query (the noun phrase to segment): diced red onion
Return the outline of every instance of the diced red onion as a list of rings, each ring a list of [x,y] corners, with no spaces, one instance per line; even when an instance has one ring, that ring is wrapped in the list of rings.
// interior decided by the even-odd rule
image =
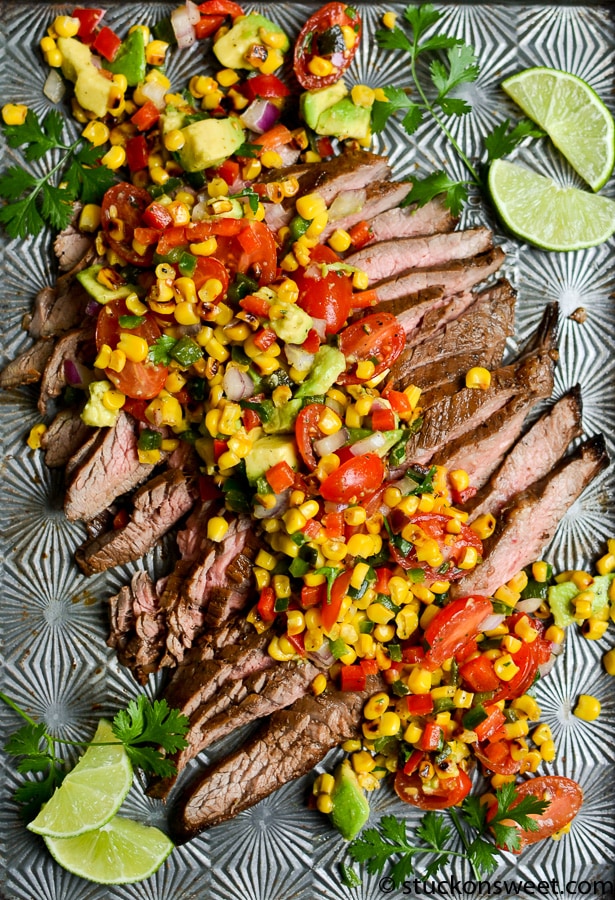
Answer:
[[[147,82],[146,80],[141,86],[141,90],[144,96],[154,104],[158,110],[164,110],[166,105],[165,96],[168,93],[168,89],[161,84],[155,81]]]
[[[344,445],[348,439],[349,434],[346,428],[342,428],[334,434],[325,437],[314,442],[313,446],[317,455],[321,457],[334,452]]]
[[[335,52],[331,55],[330,59],[333,65],[338,68],[343,66],[345,62],[344,52]]]
[[[556,642],[552,642],[551,647],[551,651],[554,656],[557,656],[563,652],[563,644],[561,643]]]
[[[88,301],[85,310],[85,314],[89,316],[96,317],[99,313],[101,309],[101,304],[93,298]]]
[[[332,502],[334,501],[325,501],[324,506],[324,510],[326,514],[337,513],[343,511],[347,506],[347,504]]]
[[[548,661],[538,666],[538,671],[542,679],[547,676],[553,667],[556,658],[553,654]]]
[[[498,627],[505,619],[505,614],[500,614],[494,613],[486,617],[486,618],[482,623],[480,627],[481,631],[485,632],[490,631]]]
[[[255,99],[242,113],[240,118],[245,127],[258,134],[262,134],[271,128],[280,116],[280,110],[276,105],[265,99]]]
[[[235,366],[231,365],[226,368],[223,380],[223,389],[228,399],[232,401],[238,401],[253,396],[254,392],[254,382],[248,373],[243,371]]]
[[[94,379],[93,373],[86,366],[71,359],[64,359],[64,375],[68,384],[74,387],[84,387],[91,383]]]
[[[66,85],[59,73],[57,69],[52,68],[49,72],[43,88],[44,95],[54,104],[60,102],[64,96],[66,91]]]
[[[196,25],[200,20],[201,14],[197,5],[191,0],[186,0],[186,7],[187,13],[189,20],[192,25]]]
[[[191,16],[186,5],[184,5],[175,9],[171,14],[171,23],[179,49],[185,49],[193,45],[196,39],[195,29],[191,20]]]
[[[541,606],[543,602],[542,598],[527,598],[519,601],[516,605],[515,609],[520,612],[527,613],[533,613]]]
[[[329,215],[329,221],[335,221],[357,213],[361,211],[365,203],[366,197],[366,189],[355,189],[341,192],[333,201],[328,211]]]
[[[303,349],[300,345],[289,344],[285,344],[284,349],[287,360],[290,365],[303,372],[309,371],[313,364],[314,360],[314,354],[309,353]]]
[[[321,338],[324,339],[326,335],[326,331],[327,323],[325,319],[317,318],[312,317],[312,327]]]
[[[276,496],[276,503],[274,507],[270,509],[266,509],[263,505],[257,504],[253,507],[253,516],[258,519],[273,518],[279,517],[289,508],[290,502],[290,495],[291,491],[290,488]]]
[[[386,443],[386,437],[380,432],[375,432],[370,435],[356,442],[349,448],[353,456],[360,456],[369,453],[377,453]]]
[[[301,150],[293,143],[279,145],[275,148],[275,152],[279,155],[282,161],[282,168],[293,165],[298,161]]]

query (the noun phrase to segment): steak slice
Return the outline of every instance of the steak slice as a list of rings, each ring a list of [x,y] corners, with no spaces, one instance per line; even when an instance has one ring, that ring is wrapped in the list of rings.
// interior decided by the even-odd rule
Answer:
[[[85,254],[70,271],[64,273],[59,276],[54,287],[45,287],[36,295],[33,313],[27,326],[30,333],[34,338],[56,336],[83,324],[87,307],[91,297],[74,276],[84,268],[94,264],[99,258],[93,243]]]
[[[78,230],[74,225],[70,225],[58,233],[54,241],[53,248],[61,271],[66,272],[75,269],[94,247],[94,236]]]
[[[164,471],[142,486],[133,496],[133,509],[128,524],[123,528],[104,533],[76,550],[75,556],[77,563],[87,576],[138,559],[150,550],[161,537],[168,532],[179,519],[189,511],[195,500],[194,487],[179,469]]]
[[[540,417],[529,430],[514,446],[499,469],[482,491],[472,499],[468,505],[471,511],[468,521],[472,521],[480,515],[490,513],[497,516],[501,510],[515,495],[528,488],[536,481],[546,476],[564,455],[571,441],[582,434],[581,419],[582,407],[580,389],[578,385],[552,405],[551,409]]]
[[[394,308],[390,308],[390,304],[400,298],[408,297],[430,288],[441,287],[448,296],[468,290],[486,279],[500,268],[505,258],[504,252],[499,246],[469,259],[456,260],[440,267],[424,268],[380,283],[375,289],[378,302],[376,311],[389,311],[395,313]]]
[[[49,401],[54,398],[59,396],[67,384],[65,372],[65,362],[78,360],[84,362],[94,357],[94,324],[89,322],[85,326],[68,332],[57,341],[49,358],[42,375],[38,408],[42,415],[46,414]]]
[[[274,713],[270,720],[242,747],[208,769],[181,796],[172,816],[174,836],[180,843],[195,836],[202,830],[232,817],[263,799],[283,785],[309,772],[335,746],[358,735],[363,706],[366,698],[376,689],[377,679],[369,678],[370,688],[364,693],[328,691],[315,698],[307,695],[296,701],[290,708]]]
[[[416,269],[428,269],[444,265],[454,260],[471,258],[492,248],[493,244],[493,234],[488,228],[481,227],[473,229],[423,236],[395,239],[381,243],[371,243],[366,247],[346,257],[345,262],[367,273],[371,287],[376,287],[380,282],[400,276]]]
[[[494,413],[505,405],[512,397],[524,393],[532,393],[537,397],[549,397],[553,388],[553,361],[549,353],[536,352],[521,361],[494,371],[491,376],[491,384],[487,390],[464,388],[451,396],[445,397],[426,410],[420,431],[409,439],[406,449],[406,463],[424,465],[430,461],[434,454],[448,443],[486,421]]]
[[[358,188],[341,192],[333,201],[329,209],[329,220],[320,237],[321,242],[327,240],[336,229],[342,229],[346,230],[363,221],[368,221],[379,214],[397,207],[405,198],[412,186],[406,182],[385,182],[369,183],[366,188]]]
[[[119,662],[130,669],[138,682],[142,684],[146,683],[150,674],[156,670],[164,642],[164,619],[154,585],[146,572],[138,571],[133,576],[129,585],[123,586],[118,594],[109,599],[110,621],[110,634],[106,645],[116,650]]]
[[[63,467],[73,455],[85,442],[91,434],[91,427],[84,423],[78,411],[73,409],[66,409],[60,411],[55,417],[41,439],[41,446],[45,451],[45,463],[49,468]]]
[[[584,489],[601,470],[607,466],[609,461],[602,434],[582,444],[574,454],[560,462],[551,473],[514,498],[510,506],[504,510],[494,533],[484,544],[484,562],[451,588],[451,598],[460,597],[475,593],[489,596],[524,567],[540,557],[544,548],[553,537],[560,521]]]
[[[118,496],[135,488],[150,475],[154,467],[139,462],[135,422],[127,415],[121,411],[114,427],[100,429],[87,456],[72,469],[72,476],[65,495],[65,514],[70,521],[91,519],[108,507]]]
[[[422,235],[427,235],[451,231],[455,228],[458,220],[451,215],[450,211],[441,197],[437,197],[420,207],[413,204],[404,208],[396,208],[380,214],[370,220],[371,241],[375,242],[386,241],[394,239]]]
[[[7,364],[0,374],[0,388],[9,389],[24,385],[36,383],[41,380],[43,373],[54,350],[54,343],[47,339],[38,339],[28,348]]]

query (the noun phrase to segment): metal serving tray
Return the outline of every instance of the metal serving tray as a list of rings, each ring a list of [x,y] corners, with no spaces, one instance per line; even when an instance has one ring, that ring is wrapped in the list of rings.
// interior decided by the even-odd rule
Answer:
[[[345,844],[322,816],[305,807],[311,776],[290,784],[255,807],[176,850],[156,875],[141,884],[119,887],[98,886],[68,874],[52,861],[40,839],[25,830],[10,795],[19,782],[13,759],[1,757],[0,895],[7,900],[94,900],[123,897],[141,900],[347,900],[428,894],[458,898],[497,896],[501,898],[615,896],[606,882],[615,880],[615,738],[615,707],[612,684],[599,661],[613,642],[613,628],[599,643],[585,641],[571,627],[564,655],[535,693],[558,746],[558,760],[543,769],[578,779],[587,797],[569,835],[557,843],[548,839],[515,858],[508,854],[489,884],[476,885],[468,867],[454,866],[423,886],[411,882],[396,892],[388,881],[364,875],[362,886],[351,890],[342,885],[338,865],[345,857]],[[0,518],[2,659],[1,688],[60,736],[80,740],[92,733],[99,715],[112,715],[138,688],[107,647],[107,599],[141,563],[88,580],[75,567],[71,554],[84,535],[82,527],[63,518],[63,480],[24,444],[30,427],[38,421],[35,388],[0,394]],[[477,84],[465,88],[474,105],[471,114],[453,124],[455,134],[471,157],[480,154],[480,136],[500,120],[519,116],[498,86],[504,77],[534,64],[564,68],[584,78],[614,108],[615,26],[612,3],[575,5],[500,2],[491,4],[443,3],[444,27],[476,47],[482,66]],[[611,454],[615,454],[615,242],[573,254],[550,254],[534,250],[504,234],[481,199],[473,195],[465,213],[465,224],[488,223],[507,252],[506,273],[519,291],[516,347],[535,327],[547,301],[560,301],[560,362],[556,377],[556,397],[576,383],[583,385],[585,433],[604,432]],[[31,0],[0,3],[1,102],[24,102],[40,114],[50,106],[41,91],[45,75],[37,47],[49,21],[72,6]],[[0,298],[3,364],[28,345],[21,323],[37,291],[55,278],[49,233],[28,241],[3,241]],[[602,551],[606,537],[615,534],[614,476],[612,466],[569,510],[546,556],[560,569],[589,565]],[[444,166],[461,175],[461,166],[428,123],[411,140],[395,125],[375,145],[390,155],[397,177]],[[364,20],[364,39],[348,79],[377,86],[407,83],[404,59],[377,49],[373,36],[387,8],[402,12],[404,4],[357,3]],[[122,34],[136,21],[152,22],[174,7],[169,4],[112,1],[105,20]],[[518,154],[537,169],[581,187],[579,179],[543,139]],[[295,34],[319,4],[251,4]],[[165,827],[165,808],[135,785],[124,808],[128,815]],[[201,46],[174,56],[169,70],[176,88],[206,66]],[[371,796],[374,823],[386,811],[416,822],[419,816],[384,787]],[[579,693],[591,693],[602,701],[603,714],[592,724],[576,719],[571,712]],[[169,540],[145,560],[150,571],[162,571],[173,549]],[[18,717],[0,703],[0,727],[3,740],[19,725]],[[583,325],[570,316],[580,307],[587,312]],[[20,156],[3,148],[7,164]],[[157,679],[152,679],[147,692],[156,693]],[[603,192],[615,196],[614,180]],[[208,752],[197,766],[213,758]]]

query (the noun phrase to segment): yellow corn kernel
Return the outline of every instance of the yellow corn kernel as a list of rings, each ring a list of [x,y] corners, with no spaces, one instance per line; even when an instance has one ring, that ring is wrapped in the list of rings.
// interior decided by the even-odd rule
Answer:
[[[221,70],[216,74],[216,81],[223,87],[230,87],[239,81],[239,75],[235,70],[228,68]]]
[[[175,152],[181,150],[185,143],[185,137],[180,129],[173,129],[165,134],[163,140],[165,149],[171,152]]]
[[[337,433],[342,427],[342,421],[335,411],[327,407],[322,413],[318,422],[318,426],[321,432],[326,435],[331,435]]]
[[[500,788],[505,784],[514,782],[517,776],[513,775],[494,774],[490,780],[491,786],[496,790]]]
[[[389,581],[389,588],[392,601],[397,606],[401,606],[409,600],[410,588],[408,581],[404,577],[398,576],[393,576]]]
[[[325,77],[331,74],[334,70],[333,64],[328,58],[317,56],[313,56],[309,61],[307,67],[310,73],[318,77]]]
[[[612,676],[615,676],[615,648],[607,652],[603,655],[602,660],[604,667],[607,673]]]
[[[435,599],[435,595],[426,585],[420,584],[412,584],[410,589],[414,597],[426,604],[431,604]]]
[[[420,617],[419,622],[420,627],[424,630],[428,627],[429,624],[439,611],[439,607],[434,604],[432,604],[425,607]]]
[[[346,544],[341,540],[327,539],[322,546],[322,551],[326,559],[338,562],[343,560],[346,556],[348,552]]]
[[[508,739],[511,740],[524,737],[528,734],[529,728],[527,720],[523,719],[519,719],[514,722],[508,722],[504,724],[503,728]]]
[[[395,612],[385,606],[380,601],[369,605],[366,610],[368,618],[373,622],[384,625],[388,624],[391,620],[395,618]]]
[[[298,215],[305,219],[312,220],[320,213],[326,213],[327,211],[324,199],[318,193],[310,193],[298,198],[295,205],[296,209]]]
[[[485,540],[493,534],[496,526],[496,519],[491,513],[487,513],[476,518],[470,525],[470,527],[481,540]]]
[[[364,718],[371,721],[379,719],[388,708],[389,702],[389,695],[384,692],[378,692],[368,699],[363,709],[363,714]]]
[[[369,108],[373,105],[375,98],[375,93],[373,89],[366,85],[362,84],[358,84],[353,86],[351,90],[351,97],[354,104],[360,107]]]
[[[358,654],[362,658],[373,659],[376,653],[376,643],[371,634],[360,633],[356,649]]]
[[[89,233],[93,233],[97,231],[100,226],[101,218],[101,207],[96,204],[87,204],[82,207],[79,219],[79,230]]]
[[[407,607],[405,607],[397,613],[395,619],[397,636],[402,640],[408,640],[418,627],[418,616],[415,611]]]
[[[351,241],[349,233],[342,229],[336,229],[327,240],[328,244],[334,250],[339,253],[345,252],[350,247]]]
[[[593,577],[588,572],[581,570],[576,570],[571,573],[569,580],[573,582],[579,591],[583,591],[593,583]]]
[[[352,767],[356,773],[368,773],[373,771],[376,766],[376,763],[372,755],[366,751],[359,751],[352,754],[351,759]]]
[[[273,150],[266,150],[261,154],[260,159],[261,165],[267,168],[279,168],[283,165],[283,161],[279,153]]]
[[[327,686],[327,677],[321,673],[315,677],[312,683],[311,688],[312,692],[314,696],[320,696],[326,690]]]
[[[608,622],[591,616],[583,622],[582,631],[584,637],[589,640],[600,640],[604,635],[608,627]]]
[[[10,126],[21,125],[25,122],[28,110],[28,106],[21,104],[14,104],[7,104],[2,107],[2,117],[5,124]]]
[[[318,586],[326,582],[326,577],[322,574],[314,572],[308,572],[303,578],[304,584],[307,586]]]
[[[73,37],[78,33],[80,26],[80,20],[67,15],[61,15],[56,17],[53,23],[53,29],[59,37]]]
[[[509,634],[507,634],[503,637],[501,646],[510,653],[517,653],[521,649],[522,645],[522,641]]]
[[[169,45],[167,42],[155,39],[148,43],[145,49],[146,63],[151,66],[159,67],[164,65],[166,55]]]
[[[354,272],[352,278],[352,285],[355,290],[362,291],[366,290],[369,286],[369,277],[367,273],[363,271],[359,270]]]
[[[117,145],[112,147],[101,159],[101,163],[112,171],[116,170],[124,165],[126,160],[126,150],[122,147]]]
[[[380,721],[380,737],[391,737],[396,735],[399,733],[401,726],[400,716],[395,712],[387,709],[382,715]]]
[[[494,669],[496,673],[501,680],[506,682],[511,680],[518,672],[519,668],[515,663],[510,654],[505,654],[497,659],[494,664]]]
[[[416,694],[426,694],[430,693],[432,685],[431,680],[431,672],[418,666],[416,666],[410,673],[407,679],[407,685],[411,693]]]
[[[304,639],[304,645],[307,652],[317,652],[323,646],[325,638],[322,628],[310,628],[306,633]]]
[[[384,625],[382,624],[377,624],[373,631],[373,636],[376,642],[381,644],[385,644],[392,640],[395,636],[395,625],[391,624]]]
[[[316,804],[318,811],[326,815],[331,813],[333,809],[333,801],[330,795],[325,793],[320,793],[317,797]]]
[[[304,616],[302,612],[298,610],[293,610],[288,612],[287,617],[287,631],[289,635],[298,635],[305,631],[306,626]],[[274,576],[274,580],[279,576]]]
[[[127,359],[134,363],[142,362],[146,359],[149,351],[149,345],[145,339],[137,335],[125,332],[121,332],[119,341],[117,347],[118,350],[122,351]]]
[[[548,564],[543,561],[537,561],[532,564],[532,576],[534,580],[540,583],[546,582],[548,575]]]
[[[470,485],[470,480],[467,471],[460,469],[450,471],[449,477],[452,487],[459,492],[465,491]]]
[[[371,378],[374,373],[375,369],[375,364],[370,360],[362,360],[357,363],[356,370],[356,375],[358,379],[365,380]]]
[[[281,639],[275,636],[268,645],[268,654],[276,661],[282,662],[291,660],[295,654],[292,652],[286,652],[280,645]]]
[[[297,259],[293,253],[289,253],[281,260],[280,265],[281,269],[286,272],[292,272],[296,271],[299,267],[299,263]]]
[[[473,693],[457,688],[453,696],[453,702],[456,708],[462,709],[471,707],[474,697]]]
[[[107,142],[109,138],[109,128],[102,122],[98,120],[92,120],[82,132],[82,137],[89,141],[94,146],[100,146]]]
[[[346,509],[343,514],[345,523],[352,526],[357,526],[365,523],[367,517],[365,509],[359,506],[355,506]]]
[[[203,241],[189,245],[190,252],[196,256],[211,256],[217,249],[217,241],[215,237],[211,236]]]
[[[396,27],[397,13],[390,11],[388,11],[382,15],[382,23],[385,28],[392,30]]]
[[[361,588],[369,572],[370,568],[368,564],[363,562],[360,562],[355,565],[353,569],[350,581],[350,586],[357,590]]]
[[[478,551],[473,547],[466,547],[465,549],[463,558],[457,564],[460,569],[471,569],[475,567],[478,561]]]
[[[598,718],[601,712],[601,705],[599,700],[591,695],[581,694],[578,699],[577,704],[573,712],[575,716],[585,721],[590,722]]]
[[[161,454],[159,449],[145,450],[138,449],[138,459],[141,464],[148,465],[155,465],[159,463],[161,459]]]
[[[538,636],[538,632],[533,627],[528,617],[525,616],[516,623],[514,628],[515,634],[522,638],[523,641],[527,643],[533,643]]]
[[[356,534],[350,537],[347,544],[348,553],[352,556],[355,557],[367,558],[375,553],[372,535]]]
[[[116,411],[120,409],[124,406],[126,398],[124,394],[120,391],[111,389],[105,392],[102,397],[102,402],[106,409],[112,411]]]
[[[37,450],[41,448],[41,439],[43,435],[47,430],[47,426],[43,423],[38,423],[31,428],[29,435],[26,441],[27,445],[33,450]]]
[[[450,582],[446,581],[439,581],[433,582],[430,586],[430,590],[435,594],[444,594],[449,590],[450,586]]]
[[[267,57],[258,67],[262,74],[271,74],[283,65],[284,61],[284,57],[280,50],[272,47],[268,50]]]
[[[41,39],[39,44],[41,51],[45,54],[52,50],[54,50],[57,46],[54,38],[48,35]],[[22,124],[20,123],[14,123],[17,124]],[[11,124],[10,122],[6,124]]]
[[[318,502],[314,500],[308,500],[310,501],[301,502],[298,508],[301,513],[304,517],[306,521],[311,518],[318,514],[319,508]]]
[[[534,698],[526,694],[512,701],[511,705],[513,709],[518,710],[525,713],[530,721],[538,721],[541,716],[541,710]]]
[[[615,554],[609,553],[599,559],[596,564],[596,569],[599,575],[611,574],[615,569]]]
[[[293,534],[301,530],[305,526],[307,519],[300,510],[296,508],[292,508],[285,513],[282,517],[286,527],[286,529],[289,534]]]
[[[59,68],[62,64],[63,58],[62,54],[59,49],[55,48],[45,53],[45,60],[50,67],[55,68]]]
[[[532,734],[532,740],[537,746],[541,746],[546,741],[552,740],[552,735],[550,727],[545,722],[536,728]]]
[[[404,732],[403,737],[406,742],[410,744],[416,744],[421,738],[423,733],[423,729],[415,722],[411,722],[407,727]]]
[[[540,748],[540,752],[542,759],[546,762],[552,762],[556,757],[557,753],[555,744],[553,740],[548,740],[543,742]]]
[[[520,598],[520,594],[511,590],[507,585],[504,585],[499,587],[494,594],[494,598],[502,602],[511,607],[514,607]]]
[[[124,370],[126,362],[126,355],[122,350],[116,349],[111,351],[111,353],[107,367],[118,373]]]
[[[467,373],[465,379],[465,384],[467,388],[485,390],[489,388],[491,384],[491,374],[489,370],[483,367],[472,367]]]
[[[108,367],[110,360],[112,351],[110,346],[106,344],[103,344],[100,349],[94,362],[95,368],[104,369]]]

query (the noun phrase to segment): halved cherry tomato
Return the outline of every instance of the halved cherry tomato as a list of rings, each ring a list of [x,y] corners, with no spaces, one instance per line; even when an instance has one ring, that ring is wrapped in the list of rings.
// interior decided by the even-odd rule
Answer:
[[[407,518],[407,522],[417,525],[425,535],[438,543],[444,562],[453,564],[446,573],[447,580],[452,581],[459,580],[466,570],[456,568],[464,556],[467,547],[473,547],[480,557],[482,553],[482,540],[465,524],[460,524],[460,532],[451,544],[446,541],[451,540],[446,528],[451,519],[441,514],[431,513],[420,513]],[[426,578],[429,582],[437,580],[441,577],[441,573],[423,562],[418,561],[416,551],[414,547],[408,554],[402,554],[391,541],[389,545],[390,553],[395,562],[403,568],[408,569],[420,567],[425,571]]]
[[[194,25],[195,36],[197,40],[202,40],[216,33],[220,27],[224,24],[225,16],[209,15],[203,15]]]
[[[321,611],[321,621],[323,629],[327,632],[331,630],[337,621],[343,598],[346,596],[352,575],[352,571],[347,571],[337,577],[333,583],[331,591],[331,597],[329,601],[326,595],[322,602]]]
[[[120,373],[109,368],[105,370],[106,377],[123,393],[128,397],[140,400],[146,400],[156,397],[164,385],[168,374],[168,367],[145,361],[137,363],[127,359],[124,367]],[[128,314],[123,298],[108,304],[99,312],[96,329],[96,345],[98,350],[105,344],[109,345],[112,349],[116,347],[120,334],[123,330],[119,323],[119,317]],[[145,339],[149,345],[153,344],[162,333],[151,313],[145,313],[143,324],[130,329],[130,333]]]
[[[362,27],[361,19],[355,8],[340,2],[332,2],[326,4],[309,18],[303,27],[295,44],[294,59],[294,70],[299,83],[305,88],[309,90],[325,87],[338,81],[350,65],[359,45]],[[310,60],[316,56],[323,57],[331,62],[333,66],[332,72],[325,76],[318,76],[311,73],[309,67]],[[354,32],[357,38],[349,49],[341,27],[350,27]]]
[[[148,267],[152,263],[154,247],[150,246],[142,256],[131,247],[135,228],[143,226],[143,214],[152,201],[150,194],[145,190],[126,182],[121,182],[106,190],[101,207],[101,224],[107,242],[114,251],[127,262],[140,267]]]
[[[242,86],[243,93],[251,100],[258,98],[270,99],[271,98],[282,98],[290,95],[290,90],[278,77],[273,74],[264,74],[260,73],[247,79]]]
[[[209,257],[199,256],[193,276],[192,275],[197,293],[209,279],[217,279],[222,285],[222,291],[219,297],[223,297],[227,292],[229,284],[229,274],[225,266],[217,259],[213,257]]]
[[[509,682],[501,682],[499,688],[494,696],[494,702],[504,699],[513,699],[525,694],[534,682],[540,665],[548,661],[551,653],[551,643],[540,637],[530,644],[523,642],[519,650],[511,655],[515,664],[520,669]]]
[[[327,407],[324,404],[318,403],[307,404],[299,413],[295,423],[295,436],[300,454],[307,467],[313,470],[318,465],[318,461],[314,452],[312,444],[313,440],[319,439],[324,436],[320,430],[318,424],[323,413],[327,411]]]
[[[498,739],[500,731],[506,720],[504,714],[498,706],[490,705],[484,708],[487,716],[484,720],[477,724],[473,729],[475,732],[479,741]]]
[[[583,793],[581,787],[574,781],[563,776],[547,775],[529,779],[516,787],[517,800],[512,804],[512,808],[527,796],[533,796],[543,801],[547,795],[549,799],[549,807],[541,814],[532,816],[539,828],[535,831],[526,831],[511,820],[510,824],[518,828],[521,840],[520,850],[529,845],[551,836],[571,822],[583,804]],[[488,811],[487,820],[491,821],[497,809],[497,805],[493,804]]]
[[[472,785],[470,778],[461,768],[457,775],[447,779],[440,779],[438,785],[434,791],[425,792],[423,781],[418,774],[405,775],[403,770],[398,771],[395,778],[394,787],[397,794],[403,801],[424,810],[441,810],[457,805],[468,795]]]
[[[494,670],[492,662],[486,656],[480,655],[462,664],[459,669],[459,674],[463,683],[469,687],[474,692],[485,692],[497,690],[500,686],[501,682]]]
[[[351,458],[344,463],[323,481],[320,489],[322,497],[326,500],[341,503],[349,503],[358,500],[380,487],[384,479],[385,467],[381,458],[373,453],[368,453],[361,456]]]
[[[200,12],[205,15],[213,15],[230,16],[233,20],[239,16],[244,15],[243,8],[232,0],[204,0],[198,7]]]
[[[425,668],[433,671],[454,654],[468,641],[476,637],[485,618],[492,614],[493,608],[490,600],[481,595],[472,595],[451,602],[441,609],[431,621],[425,631],[424,639],[429,648],[422,664]]]
[[[320,265],[340,263],[338,255],[329,247],[319,245],[312,250],[310,265],[305,269],[300,269],[292,275],[299,289],[298,306],[314,318],[326,320],[326,334],[337,334],[349,316],[352,306],[352,284],[348,275],[334,270],[326,271],[324,275]]]
[[[362,361],[373,361],[376,369],[370,374],[369,378],[376,376],[392,365],[402,352],[406,343],[405,332],[396,317],[390,313],[373,313],[355,322],[343,330],[339,337],[339,347],[346,358],[349,369],[338,378],[338,382],[344,384],[357,384],[364,380],[356,376],[356,363]]]
[[[492,743],[480,744],[474,745],[474,753],[478,760],[488,769],[496,774],[507,775],[519,773],[521,762],[512,758],[509,741],[501,740]]]

